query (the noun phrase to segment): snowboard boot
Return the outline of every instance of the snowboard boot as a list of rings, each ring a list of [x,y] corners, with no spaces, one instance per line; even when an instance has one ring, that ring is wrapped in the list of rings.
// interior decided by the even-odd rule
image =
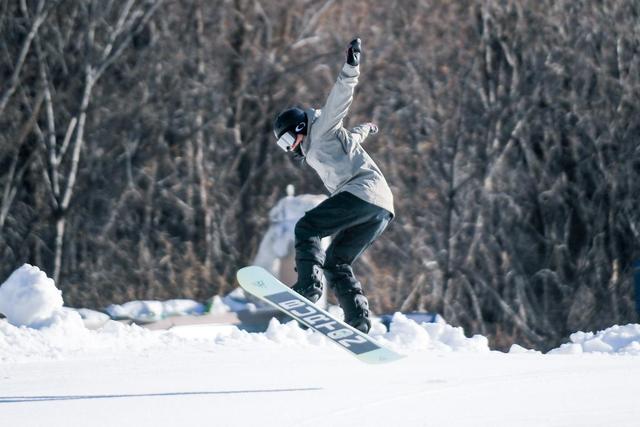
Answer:
[[[293,290],[314,303],[318,301],[322,295],[323,289],[322,271],[319,265],[310,263],[300,263],[296,270],[298,273],[298,280],[292,287]]]
[[[371,323],[369,317],[369,306],[367,298],[362,293],[362,289],[350,289],[349,291],[342,293],[336,293],[337,298],[344,313],[344,319],[345,323],[366,334],[371,329]]]

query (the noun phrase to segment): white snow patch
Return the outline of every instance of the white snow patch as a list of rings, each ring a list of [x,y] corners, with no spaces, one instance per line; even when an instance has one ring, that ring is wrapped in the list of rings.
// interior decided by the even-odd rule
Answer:
[[[380,333],[385,330],[377,326],[372,327],[371,335],[399,352],[409,352],[434,350],[444,352],[489,352],[488,338],[477,334],[470,338],[466,337],[462,328],[449,325],[445,323],[425,323],[419,324],[400,313],[395,313],[392,319],[389,332]]]
[[[153,348],[164,347],[177,347],[186,341],[171,332],[154,332],[135,325],[127,325],[114,321],[109,320],[99,329],[94,331],[87,329],[79,313],[73,310],[61,310],[54,315],[48,326],[36,329],[23,326],[17,327],[5,321],[0,321],[0,361],[20,361],[58,359],[67,359],[72,357],[85,356],[94,357],[105,355],[140,353]]]
[[[407,318],[400,313],[396,313],[393,317],[389,333],[382,323],[374,319],[370,335],[379,342],[401,353],[405,354],[428,351],[445,352],[489,352],[487,337],[477,335],[467,339],[462,328],[453,327],[445,323],[419,324]],[[299,347],[332,345],[322,334],[301,328],[297,322],[293,321],[282,324],[275,318],[270,321],[267,331],[263,333],[248,333],[237,328],[225,334],[217,333],[215,342],[220,345],[241,345],[261,343],[269,345],[275,344],[280,347]]]
[[[63,298],[60,290],[56,288],[54,281],[36,267],[26,264],[14,272],[0,287],[0,310],[8,319],[0,319],[0,361],[14,361],[67,358],[71,356],[128,353],[134,353],[161,346],[178,346],[186,341],[182,338],[167,332],[153,332],[134,325],[128,326],[109,320],[107,315],[87,309],[74,309],[63,307]],[[163,312],[171,312],[180,311],[188,307],[194,308],[192,304],[185,304],[176,301],[161,305]],[[86,327],[100,328],[95,331],[90,330]]]
[[[187,315],[199,315],[204,313],[205,309],[204,305],[198,302],[186,299],[175,299],[166,301],[154,301],[150,300],[140,301],[131,301],[120,305],[116,304],[109,305],[106,309],[107,313],[114,319],[130,319],[142,322],[151,322],[160,320],[167,317]]]
[[[509,352],[507,353],[514,354],[543,354],[539,351],[525,348],[517,344],[513,344],[510,348]]]
[[[267,330],[261,333],[250,333],[236,327],[225,333],[218,333],[215,339],[216,344],[222,346],[243,346],[259,344],[266,345],[270,347],[294,347],[325,346],[328,342],[322,334],[316,333],[309,329],[302,329],[296,321],[290,321],[284,324],[279,322],[276,318],[272,318],[269,323]]]
[[[4,314],[9,322],[13,325],[18,326],[43,327],[49,325],[56,314],[62,309],[63,303],[62,293],[55,285],[54,281],[37,267],[25,264],[13,272],[10,276],[0,287],[0,312]]]
[[[0,321],[0,361],[18,361],[57,358],[108,356],[141,353],[160,347],[181,349],[187,346],[201,347],[204,342],[206,348],[230,346],[308,347],[333,345],[323,335],[301,327],[294,321],[282,324],[273,318],[264,333],[249,333],[229,325],[224,328],[183,328],[179,333],[150,331],[135,325],[127,325],[106,319],[106,315],[90,310],[64,308],[61,294],[52,280],[36,267],[26,264],[14,272],[0,288],[0,310],[8,319]],[[462,328],[454,327],[443,322],[419,324],[400,313],[393,315],[389,332],[380,321],[374,318],[370,335],[381,343],[401,353],[440,352],[482,353],[489,352],[488,339],[483,336],[466,337]],[[576,332],[569,337],[571,341],[549,352],[549,354],[571,354],[594,353],[640,355],[640,324],[617,325],[600,332]],[[201,314],[204,310],[203,305],[192,300],[172,300],[168,301],[133,301],[127,304],[110,306],[111,316],[153,320],[172,315],[189,314]],[[217,297],[212,300],[211,312],[224,312],[230,309],[223,299]],[[540,353],[513,344],[509,353]],[[332,314],[340,317],[340,309],[331,308]]]
[[[76,309],[66,307],[63,309],[76,311],[81,317],[83,321],[85,326],[89,329],[97,329],[103,326],[110,318],[107,314],[97,311],[89,309],[84,308]]]
[[[162,301],[131,301],[123,304],[115,304],[109,305],[106,309],[107,313],[114,319],[132,319],[140,321],[154,321],[162,319],[162,314],[164,310]]]
[[[172,316],[195,315],[200,315],[204,313],[205,308],[204,304],[198,302],[193,300],[185,299],[172,299],[174,300],[163,301],[163,316],[168,317]]]
[[[570,342],[563,344],[559,347],[548,352],[548,354],[570,354],[593,353],[623,354],[628,355],[640,355],[640,324],[629,324],[627,325],[615,325],[602,331],[595,332],[577,332],[570,335]]]
[[[207,311],[211,314],[222,314],[226,313],[230,311],[230,307],[226,304],[220,296],[217,295],[212,298],[210,306]]]
[[[201,346],[204,342],[207,347],[244,346],[265,345],[269,347],[323,347],[333,345],[323,335],[300,327],[295,320],[282,324],[276,319],[271,320],[267,330],[263,333],[250,333],[231,326],[227,328],[184,327],[175,333],[151,331],[135,325],[126,325],[110,320],[97,330],[87,330],[79,313],[73,310],[65,310],[57,313],[48,326],[38,330],[25,327],[16,327],[0,319],[0,360],[12,361],[90,356],[140,353],[156,347],[170,347]],[[374,321],[371,337],[401,353],[430,352],[489,352],[487,339],[481,336],[465,337],[463,330],[443,323],[419,324],[397,312],[393,317],[389,333],[379,321]]]

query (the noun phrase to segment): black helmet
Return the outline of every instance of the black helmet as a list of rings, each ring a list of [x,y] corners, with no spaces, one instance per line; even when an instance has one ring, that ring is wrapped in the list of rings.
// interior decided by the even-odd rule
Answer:
[[[278,115],[274,122],[274,133],[277,139],[287,132],[300,133],[306,135],[307,129],[307,117],[305,112],[301,109],[297,107],[293,107],[283,111]]]

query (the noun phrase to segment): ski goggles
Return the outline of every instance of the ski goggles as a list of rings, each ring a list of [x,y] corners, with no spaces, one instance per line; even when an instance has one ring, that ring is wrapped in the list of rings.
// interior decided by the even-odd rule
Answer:
[[[296,139],[296,135],[304,130],[306,126],[306,123],[302,122],[295,127],[295,132],[289,131],[284,133],[277,141],[278,146],[285,151],[291,151],[294,147]]]
[[[292,147],[294,144],[296,139],[295,135],[291,132],[285,132],[277,141],[278,146],[285,151],[291,151]]]

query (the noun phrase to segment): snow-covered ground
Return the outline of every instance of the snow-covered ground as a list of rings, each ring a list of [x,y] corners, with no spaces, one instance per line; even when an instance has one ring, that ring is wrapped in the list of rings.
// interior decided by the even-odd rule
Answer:
[[[490,351],[484,336],[465,337],[462,330],[443,323],[419,325],[399,314],[394,317],[389,333],[378,322],[372,333],[377,339],[408,357],[387,365],[365,365],[317,334],[303,330],[294,323],[281,324],[274,320],[265,334],[248,333],[229,326],[190,326],[159,332],[108,321],[98,330],[88,330],[77,311],[61,310],[54,284],[27,267],[11,286],[0,288],[0,305],[8,319],[0,320],[0,424],[9,426],[173,426],[177,425],[250,426],[590,426],[638,426],[640,411],[636,401],[640,391],[640,325],[615,326],[599,333],[575,333],[569,342],[546,355],[514,346],[510,353]],[[20,310],[15,304],[28,296],[42,302]],[[22,289],[29,275],[38,289]],[[17,326],[20,320],[31,322],[31,326]]]

